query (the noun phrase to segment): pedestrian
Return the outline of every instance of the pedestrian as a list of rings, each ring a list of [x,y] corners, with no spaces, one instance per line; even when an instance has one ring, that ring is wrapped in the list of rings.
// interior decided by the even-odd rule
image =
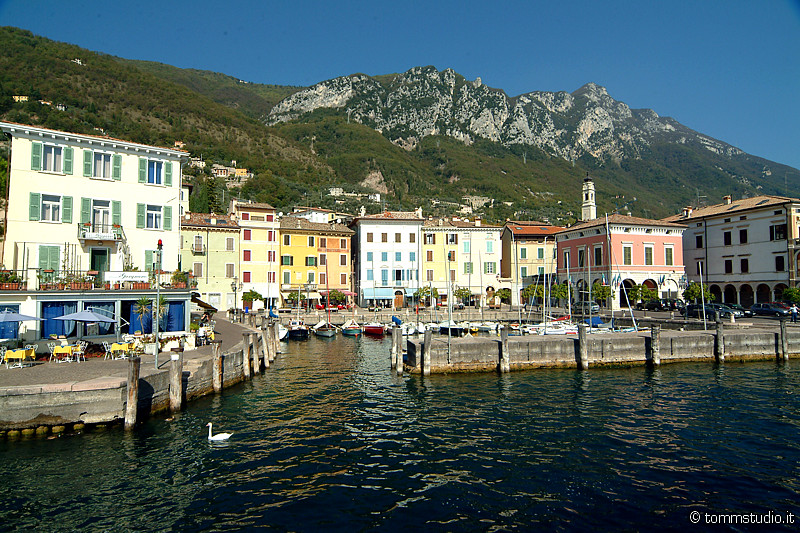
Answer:
[[[796,304],[797,303],[792,303],[792,306],[790,307],[791,315],[791,319],[793,323],[796,323],[798,318],[798,308]]]

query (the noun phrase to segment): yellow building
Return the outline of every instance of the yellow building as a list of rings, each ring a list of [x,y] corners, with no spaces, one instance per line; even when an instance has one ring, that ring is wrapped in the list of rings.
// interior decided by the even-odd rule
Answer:
[[[353,231],[342,224],[330,223],[315,223],[301,217],[286,216],[280,222],[280,263],[281,293],[283,305],[287,305],[286,300],[292,292],[300,291],[302,297],[319,302],[326,291],[335,289],[352,297],[352,262],[351,251]]]
[[[234,277],[238,285],[235,292],[231,293],[226,309],[232,307],[241,308],[241,293],[253,289],[265,298],[264,302],[253,302],[254,308],[258,308],[264,305],[268,308],[278,304],[279,293],[278,284],[278,225],[275,214],[275,208],[266,203],[250,203],[233,200],[231,206],[231,213],[241,230],[241,242],[238,266],[238,270]]]
[[[240,251],[240,227],[231,216],[199,213],[186,213],[181,219],[181,261],[183,270],[190,269],[197,284],[196,291],[200,293],[202,300],[220,310],[225,310],[222,304],[234,295],[231,284],[237,274]]]
[[[500,226],[483,224],[479,218],[472,221],[455,217],[451,219],[427,219],[423,225],[422,232],[422,285],[437,289],[440,301],[446,302],[450,294],[461,289],[468,289],[471,296],[462,303],[480,306],[486,304],[486,295],[491,294],[496,290],[501,257],[500,236]]]

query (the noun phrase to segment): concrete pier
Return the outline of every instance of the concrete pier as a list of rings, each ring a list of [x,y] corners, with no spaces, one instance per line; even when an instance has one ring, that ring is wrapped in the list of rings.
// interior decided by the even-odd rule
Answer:
[[[792,328],[785,334],[786,348],[782,347],[777,329],[750,329],[724,332],[722,343],[718,344],[717,331],[675,331],[658,328],[654,336],[653,330],[625,333],[587,333],[583,341],[576,335],[544,335],[518,336],[507,338],[510,370],[518,370],[553,367],[580,368],[608,365],[632,365],[661,364],[684,361],[718,361],[718,346],[723,348],[723,360],[762,360],[782,357],[783,352],[794,355],[800,354],[800,328]],[[407,369],[413,372],[432,373],[497,371],[505,348],[496,338],[482,337],[451,339],[449,363],[446,343],[429,341],[427,332],[425,340],[411,339],[407,341]]]

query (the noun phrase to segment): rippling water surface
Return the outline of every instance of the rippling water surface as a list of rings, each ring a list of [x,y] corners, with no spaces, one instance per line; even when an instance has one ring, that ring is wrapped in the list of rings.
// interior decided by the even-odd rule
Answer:
[[[626,528],[684,529],[692,526],[689,513],[800,513],[800,376],[799,363],[675,364],[653,371],[645,369],[542,370],[504,374],[395,377],[389,370],[389,341],[343,338],[285,344],[286,351],[266,373],[219,396],[197,400],[171,422],[156,417],[130,435],[117,428],[55,439],[0,442],[0,484],[3,488],[0,529],[97,530],[217,530],[261,528],[300,531],[400,530],[411,527],[445,531]],[[215,431],[234,431],[228,443],[208,444],[207,421],[215,422]]]

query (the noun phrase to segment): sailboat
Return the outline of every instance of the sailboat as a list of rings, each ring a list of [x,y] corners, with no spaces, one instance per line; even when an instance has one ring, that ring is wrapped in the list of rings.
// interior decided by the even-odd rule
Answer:
[[[288,334],[288,338],[292,340],[305,340],[309,338],[310,334],[308,326],[304,324],[304,322],[300,317],[300,290],[298,286],[298,303],[297,318],[290,320],[288,327],[289,331]]]
[[[328,281],[328,277],[327,260],[325,265],[326,275],[326,304],[327,320],[316,324],[312,329],[315,335],[319,337],[330,338],[335,337],[336,327],[330,321],[330,291]]]

